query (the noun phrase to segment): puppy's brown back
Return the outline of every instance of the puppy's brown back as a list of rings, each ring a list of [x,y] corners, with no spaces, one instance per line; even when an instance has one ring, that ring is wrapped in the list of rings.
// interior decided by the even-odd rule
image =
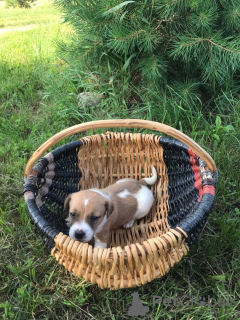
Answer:
[[[120,198],[116,195],[116,194],[112,196],[112,202],[114,206],[114,208],[113,212],[108,219],[107,222],[108,226],[105,227],[109,226],[111,230],[114,229],[118,228],[122,226],[126,223],[130,221],[133,217],[138,207],[137,200],[134,196],[128,195],[124,200]],[[104,227],[102,230],[103,234],[104,232]],[[131,216],[132,213],[132,218]]]
[[[137,193],[141,188],[142,183],[139,181],[132,179],[123,179],[121,183],[121,180],[117,181],[117,183],[111,185],[103,189],[101,189],[102,191],[112,195],[117,194],[124,191],[124,190],[128,190],[131,194]]]

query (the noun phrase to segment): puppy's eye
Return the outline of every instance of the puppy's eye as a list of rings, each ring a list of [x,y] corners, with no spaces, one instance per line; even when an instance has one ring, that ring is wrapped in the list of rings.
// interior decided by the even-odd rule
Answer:
[[[70,216],[73,217],[75,217],[76,216],[74,212],[70,212]]]
[[[92,221],[95,221],[99,219],[99,217],[97,216],[92,215],[90,218]]]

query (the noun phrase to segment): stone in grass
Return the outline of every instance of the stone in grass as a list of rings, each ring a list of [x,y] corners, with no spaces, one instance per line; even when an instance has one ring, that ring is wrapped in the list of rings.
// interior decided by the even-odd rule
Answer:
[[[83,106],[87,107],[91,106],[95,106],[99,104],[104,97],[104,94],[100,94],[95,92],[83,92],[78,95],[78,105],[79,107]]]

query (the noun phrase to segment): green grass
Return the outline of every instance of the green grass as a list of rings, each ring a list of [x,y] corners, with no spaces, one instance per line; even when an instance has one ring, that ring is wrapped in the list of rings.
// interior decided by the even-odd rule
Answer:
[[[29,25],[34,25],[43,24],[51,22],[60,22],[60,17],[59,12],[52,6],[50,1],[43,0],[41,1],[37,1],[32,4],[32,9],[24,8],[6,8],[6,7],[3,1],[0,1],[0,28],[7,28],[24,26]]]
[[[31,24],[35,10],[43,12],[35,19],[36,28],[25,31],[17,31],[0,34],[0,121],[0,285],[0,315],[5,319],[129,319],[123,312],[122,299],[127,311],[132,301],[131,293],[138,290],[142,302],[151,309],[142,319],[240,319],[240,302],[240,261],[239,257],[240,239],[240,185],[239,181],[240,135],[240,101],[225,92],[217,102],[215,110],[203,109],[197,112],[183,103],[184,107],[176,104],[169,108],[168,102],[156,97],[156,108],[149,102],[130,108],[122,93],[118,94],[104,82],[98,81],[100,75],[85,74],[76,67],[67,67],[57,56],[55,50],[55,42],[69,37],[72,29],[61,26],[55,9],[49,5],[28,10],[20,9],[0,13],[0,20],[5,26]],[[22,195],[24,169],[30,155],[45,141],[60,130],[81,122],[111,117],[116,118],[138,117],[162,121],[182,130],[193,138],[213,156],[219,170],[219,178],[215,204],[208,221],[198,241],[186,257],[165,276],[139,288],[117,291],[101,290],[91,284],[87,284],[68,272],[53,259],[45,249],[28,216]],[[106,97],[98,109],[91,107],[77,106],[77,95],[86,87],[91,88],[92,80],[96,81],[96,91],[104,93]],[[191,305],[191,298],[204,297],[217,299],[235,299],[237,306],[221,306],[215,307]],[[183,305],[165,307],[162,303],[153,306],[153,297],[171,298],[176,295],[183,300]],[[48,15],[54,14],[56,18],[41,23]],[[124,87],[121,92],[129,89]]]

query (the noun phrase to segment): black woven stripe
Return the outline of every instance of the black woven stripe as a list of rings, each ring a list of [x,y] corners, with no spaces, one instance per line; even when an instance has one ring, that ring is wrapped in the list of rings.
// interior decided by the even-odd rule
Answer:
[[[48,159],[43,157],[41,158],[40,158],[38,162],[41,163],[43,167],[46,167],[49,163]]]
[[[184,219],[189,215],[187,214],[194,212],[198,204],[197,200],[199,196],[194,184],[195,180],[193,171],[189,160],[188,147],[184,144],[175,139],[165,138],[161,138],[160,143],[164,148],[163,157],[167,168],[168,180],[169,206],[168,221],[171,227],[174,228]]]
[[[78,179],[78,180],[75,178],[70,181],[66,181],[64,184],[60,181],[56,181],[54,180],[49,190],[54,192],[61,191],[66,194],[68,195],[68,194],[79,191],[79,186],[78,184],[81,177],[79,174]]]
[[[41,213],[47,221],[52,222],[57,229],[61,232],[68,234],[68,230],[65,219],[67,214],[64,211],[64,202],[66,198],[70,193],[77,192],[79,189],[79,182],[81,177],[81,173],[78,167],[78,152],[80,147],[82,143],[79,140],[56,149],[52,153],[54,156],[54,176],[50,187],[48,192],[42,199]]]
[[[171,148],[181,150],[185,152],[187,154],[188,154],[188,150],[189,148],[183,143],[178,140],[170,138],[165,137],[161,137],[160,144],[165,148]]]
[[[205,224],[206,223],[209,212],[213,204],[214,200],[214,196],[210,194],[203,194],[202,198],[196,210],[190,214],[189,214],[187,218],[181,221],[178,225],[181,228],[188,234],[187,242],[190,248],[192,246],[197,239]]]
[[[72,154],[76,154],[77,153],[79,149],[82,144],[83,143],[79,140],[76,141],[72,142],[71,142],[64,145],[53,150],[52,153],[54,157],[54,160],[55,162],[62,158],[64,158]]]
[[[36,189],[37,189],[34,183],[33,183],[27,182],[29,183],[24,184],[23,194],[28,191],[33,192],[34,194],[36,193]],[[34,182],[35,182],[35,176],[34,178]]]
[[[52,183],[47,194],[41,198],[42,204],[40,209],[37,207],[35,199],[31,199],[26,202],[28,211],[31,218],[42,238],[45,245],[48,249],[52,249],[54,246],[54,237],[60,232],[68,233],[65,218],[65,214],[63,209],[64,205],[64,201],[68,194],[78,191],[79,187],[79,181],[81,177],[81,173],[78,168],[78,158],[77,154],[82,143],[78,140],[67,144],[52,151],[54,168],[54,176],[52,180]],[[49,171],[48,166],[49,162],[48,159],[43,157],[34,165],[33,170],[37,173],[37,177],[30,174],[26,180],[23,192],[32,191],[36,197],[38,195],[38,191],[46,182],[45,174]]]
[[[208,178],[202,180],[202,187],[206,185],[210,185],[215,187],[216,185],[216,181],[211,179],[206,179]]]
[[[195,179],[188,151],[189,149],[186,145],[174,139],[166,138],[161,138],[160,143],[164,149],[164,160],[167,168],[169,183],[168,187],[169,195],[169,210],[168,219],[169,223],[172,228],[180,227],[188,234],[187,243],[190,248],[197,239],[205,224],[211,207],[214,201],[214,197],[210,194],[204,194],[200,202],[198,202],[199,192],[194,185]],[[215,185],[217,181],[210,179],[203,179],[203,185]],[[209,170],[211,174],[213,173]]]
[[[37,183],[38,177],[35,176],[36,175],[31,175],[31,172],[35,171],[39,174],[37,175],[39,176],[44,174],[44,171],[48,164],[48,159],[44,158],[40,158],[36,164],[35,164],[26,180],[24,185],[23,194],[28,191],[30,191],[34,193],[35,195],[37,191],[39,183]]]
[[[66,219],[65,213],[63,209],[64,203],[64,194],[60,200],[55,194],[49,193],[44,198],[44,200],[40,210],[41,215],[49,222],[53,224],[56,229],[60,232],[66,233],[69,231],[68,230],[65,219]]]
[[[54,170],[56,173],[59,172],[67,174],[72,171],[75,170],[76,170],[77,163],[75,158],[78,155],[72,154],[67,157],[61,158],[63,159],[59,159],[55,161],[54,162],[55,168]]]
[[[58,230],[41,215],[38,208],[37,207],[34,199],[30,199],[26,201],[26,203],[27,209],[32,221],[37,228],[37,229],[41,236],[46,247],[50,250],[54,247],[54,238],[59,232]]]

